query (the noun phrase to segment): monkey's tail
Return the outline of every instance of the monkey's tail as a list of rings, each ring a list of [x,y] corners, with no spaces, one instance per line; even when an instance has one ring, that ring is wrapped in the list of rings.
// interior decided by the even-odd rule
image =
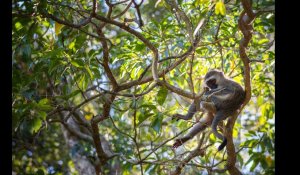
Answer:
[[[221,141],[222,139],[222,142],[220,146],[218,147],[218,151],[222,150],[226,145],[227,143],[227,139],[221,134],[217,131],[217,127],[218,123],[226,118],[226,116],[218,114],[217,113],[213,120],[212,125],[211,124],[212,131],[216,137],[220,139]]]
[[[227,144],[227,140],[224,136],[224,138],[221,144],[218,148],[218,151],[221,151]]]

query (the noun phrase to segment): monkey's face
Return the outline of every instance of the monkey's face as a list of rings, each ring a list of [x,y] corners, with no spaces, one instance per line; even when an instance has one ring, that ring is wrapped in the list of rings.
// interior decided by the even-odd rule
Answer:
[[[212,89],[216,89],[218,87],[216,78],[213,77],[205,81],[205,85],[209,88]]]
[[[204,81],[205,79],[205,86],[211,89],[215,89],[218,88],[218,87],[220,80],[223,76],[223,75],[222,71],[216,70],[210,70],[205,76]]]

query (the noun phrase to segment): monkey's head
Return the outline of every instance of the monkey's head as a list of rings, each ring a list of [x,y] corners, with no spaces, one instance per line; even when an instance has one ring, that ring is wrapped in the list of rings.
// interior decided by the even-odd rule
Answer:
[[[213,70],[208,71],[204,78],[204,80],[205,86],[211,89],[219,88],[218,87],[219,83],[220,85],[221,80],[223,80],[225,78],[223,72],[219,70],[215,69],[211,69]]]

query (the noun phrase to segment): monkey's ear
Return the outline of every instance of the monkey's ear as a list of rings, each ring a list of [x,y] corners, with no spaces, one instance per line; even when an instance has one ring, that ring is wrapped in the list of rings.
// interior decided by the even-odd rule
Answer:
[[[219,71],[219,74],[222,76],[224,76],[224,73],[221,71]]]

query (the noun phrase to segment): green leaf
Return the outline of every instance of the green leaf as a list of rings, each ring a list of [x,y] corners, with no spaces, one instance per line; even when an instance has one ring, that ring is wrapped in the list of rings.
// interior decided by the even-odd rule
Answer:
[[[183,0],[178,0],[178,5],[181,5]]]
[[[61,30],[64,26],[65,25],[55,22],[55,34],[58,35],[61,33]]]
[[[141,72],[140,69],[141,71],[141,66],[139,66],[134,68],[133,68],[130,75],[131,78],[135,79],[139,76],[139,72]]]
[[[42,120],[46,120],[47,113],[43,111],[41,111],[37,113],[39,114],[39,115]]]
[[[259,123],[260,125],[264,125],[266,122],[266,117],[264,116],[260,116],[259,119]]]
[[[31,57],[31,49],[30,44],[27,44],[23,46],[23,55],[25,59],[30,59]]]
[[[237,154],[237,158],[241,166],[242,165],[244,164],[242,156],[239,154]]]
[[[258,98],[257,96],[257,105],[260,106],[263,104],[264,97],[263,96],[259,96]]]
[[[82,60],[78,59],[76,60],[72,60],[71,63],[73,66],[80,68],[84,67],[84,62]]]
[[[38,108],[42,110],[50,110],[51,108],[50,102],[47,98],[43,98],[45,99],[40,100],[37,105]]]
[[[41,128],[42,124],[42,120],[36,117],[34,119],[30,121],[30,131],[32,134],[36,132]]]
[[[127,175],[128,173],[128,175],[133,173],[131,172],[132,170],[133,165],[130,163],[126,163],[126,164],[121,167],[124,169],[124,174]]]
[[[214,134],[210,134],[209,139],[211,142],[216,142],[216,138]]]
[[[138,44],[135,46],[135,50],[138,51],[142,51],[145,47],[145,45],[143,44]]]
[[[16,22],[15,25],[17,31],[19,31],[22,27],[23,29],[23,25],[19,22]]]
[[[65,99],[67,100],[73,97],[81,92],[80,90],[76,90],[74,91],[69,94],[64,96]]]
[[[89,66],[86,65],[84,66],[88,73],[91,79],[94,79],[93,73],[92,72],[89,67]]]
[[[146,166],[145,171],[146,174],[156,174],[155,171],[155,170],[157,167],[157,165],[149,164],[150,165]]]
[[[155,118],[151,124],[151,126],[157,134],[158,133],[159,133],[161,129],[163,117],[162,118],[162,113],[158,113],[155,117]]]
[[[265,39],[267,38],[263,39],[262,39],[258,41],[259,46],[260,45],[266,43],[270,42],[269,41],[269,39]]]
[[[223,17],[226,13],[226,8],[224,3],[222,2],[221,1],[220,12],[222,16],[223,14]]]
[[[78,81],[79,87],[82,89],[80,90],[85,90],[87,87],[89,80],[89,78],[84,74],[82,74],[79,79],[79,83]]]
[[[258,159],[255,159],[253,162],[252,167],[251,165],[250,171],[253,172],[253,171],[257,166],[259,162]]]
[[[130,108],[135,109],[137,108],[137,102],[134,98],[130,105]]]
[[[46,27],[49,27],[50,25],[51,24],[47,21],[43,21],[42,24],[43,25]]]
[[[226,8],[223,2],[220,1],[216,3],[215,8],[215,14],[217,14],[218,16],[219,13],[224,16],[226,13]]]
[[[195,6],[198,7],[201,5],[199,4],[204,4],[210,1],[211,0],[195,0]]]
[[[195,0],[194,3],[195,1],[195,6],[198,7],[200,6],[201,2],[201,0]]]
[[[138,117],[138,121],[137,125],[139,125],[144,121],[155,114],[151,113],[145,113],[147,114],[142,113],[138,113],[137,119]]]
[[[151,104],[144,104],[139,107],[141,108],[146,108],[144,107],[149,108],[153,110],[156,110],[157,108],[155,105]]]
[[[40,105],[44,105],[49,104],[49,99],[45,98],[43,99],[42,99],[37,103]]]
[[[253,153],[245,164],[246,165],[247,165],[251,162],[256,158],[256,155],[254,154]]]
[[[35,173],[38,175],[44,175],[44,171],[41,169],[37,169],[39,170]]]
[[[92,67],[91,70],[93,72],[94,78],[96,78],[100,79],[101,77],[100,71],[96,68],[94,67]]]
[[[163,103],[164,103],[166,98],[168,94],[168,91],[165,87],[161,87],[157,94],[157,98],[158,104],[163,105]]]
[[[247,132],[252,136],[256,136],[257,135],[255,131],[251,130]]]
[[[68,48],[72,50],[74,48],[76,41],[75,39],[74,41],[69,44]]]

